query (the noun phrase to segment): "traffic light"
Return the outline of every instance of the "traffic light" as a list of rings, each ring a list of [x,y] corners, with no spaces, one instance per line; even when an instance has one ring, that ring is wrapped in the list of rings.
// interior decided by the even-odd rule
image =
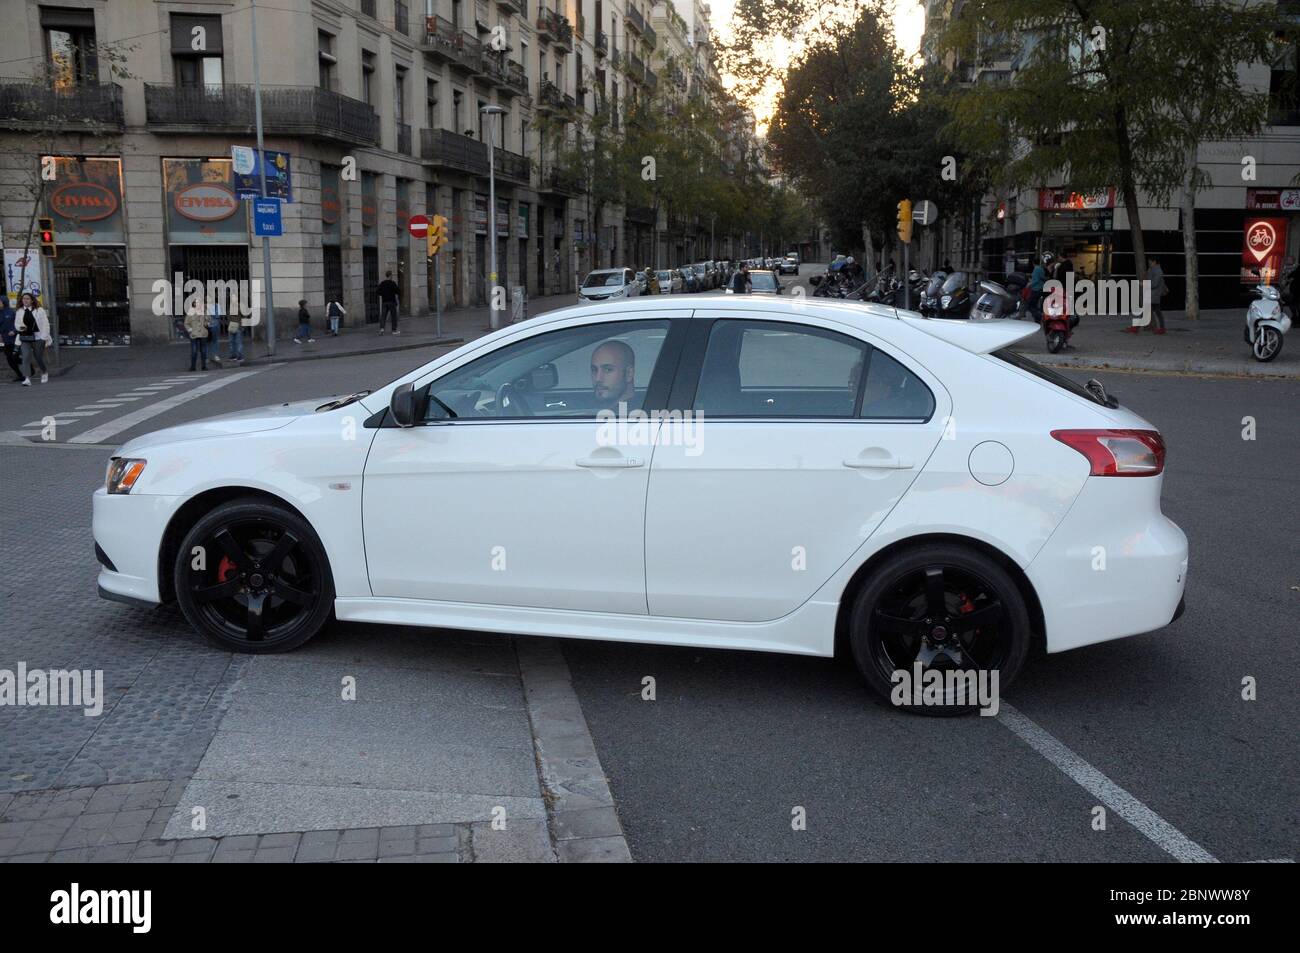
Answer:
[[[39,218],[38,226],[41,257],[57,258],[57,248],[52,217],[45,216]]]
[[[431,258],[437,254],[440,249],[446,245],[449,239],[447,226],[448,222],[445,216],[439,215],[434,215],[431,220],[427,231],[427,254]]]
[[[910,200],[904,199],[898,203],[897,233],[900,240],[905,243],[911,243],[913,226],[912,211],[912,204]]]

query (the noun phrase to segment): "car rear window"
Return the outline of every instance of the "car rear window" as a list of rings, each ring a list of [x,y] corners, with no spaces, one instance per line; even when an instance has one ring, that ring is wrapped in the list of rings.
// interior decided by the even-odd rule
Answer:
[[[1049,368],[1044,366],[1021,354],[1005,348],[994,352],[993,356],[1001,360],[1088,401],[1105,406],[1104,402],[1083,386]]]

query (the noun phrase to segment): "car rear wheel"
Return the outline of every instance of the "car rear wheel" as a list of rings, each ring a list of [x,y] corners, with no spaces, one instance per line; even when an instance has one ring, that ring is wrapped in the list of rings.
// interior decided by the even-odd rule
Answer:
[[[895,706],[927,715],[948,716],[974,711],[985,698],[994,698],[1011,685],[1027,658],[1031,627],[1024,599],[1014,581],[998,563],[978,551],[953,544],[925,544],[890,559],[868,579],[857,595],[850,623],[850,642],[854,660],[863,678],[875,692]],[[971,697],[972,687],[985,694]]]
[[[311,525],[286,507],[249,497],[224,503],[201,518],[186,535],[179,548],[173,573],[178,604],[188,621],[214,644],[228,651],[259,654],[288,651],[305,643],[322,629],[332,613],[334,592],[325,551]]]

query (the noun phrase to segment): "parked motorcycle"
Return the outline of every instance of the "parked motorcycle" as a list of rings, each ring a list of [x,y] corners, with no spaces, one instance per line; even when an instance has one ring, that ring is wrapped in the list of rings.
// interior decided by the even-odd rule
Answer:
[[[1271,285],[1261,285],[1252,290],[1257,300],[1251,303],[1246,316],[1245,339],[1252,349],[1252,354],[1258,362],[1270,362],[1281,352],[1285,333],[1290,330],[1292,321],[1282,308],[1279,289]]]
[[[939,270],[933,273],[922,292],[919,301],[918,309],[923,316],[934,317],[938,308],[938,303],[941,289],[948,276],[947,271]]]
[[[973,302],[969,287],[969,279],[966,272],[956,271],[948,275],[939,290],[938,301],[931,317],[947,319],[969,319]]]

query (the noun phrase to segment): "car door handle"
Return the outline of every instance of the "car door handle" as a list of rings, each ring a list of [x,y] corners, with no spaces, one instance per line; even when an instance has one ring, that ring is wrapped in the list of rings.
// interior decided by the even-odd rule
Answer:
[[[587,468],[634,468],[643,466],[644,462],[641,458],[621,457],[590,457],[580,458],[574,462],[577,466]]]
[[[884,455],[882,456],[862,456],[845,459],[842,464],[847,467],[861,469],[889,469],[906,470],[914,468],[911,459],[903,456]]]

